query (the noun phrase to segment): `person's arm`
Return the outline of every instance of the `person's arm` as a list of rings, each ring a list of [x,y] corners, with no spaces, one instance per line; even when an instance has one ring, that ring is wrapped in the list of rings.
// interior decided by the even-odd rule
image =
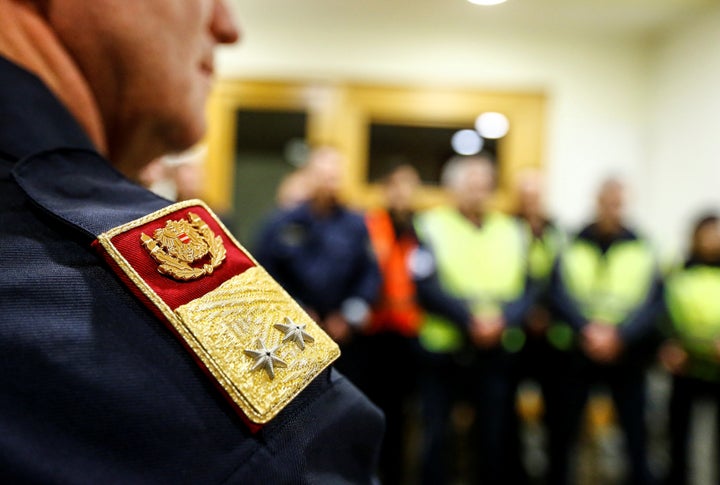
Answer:
[[[419,304],[426,311],[443,317],[452,322],[461,328],[467,329],[472,319],[472,315],[466,301],[451,295],[443,288],[438,276],[434,256],[428,247],[420,246],[411,253],[408,264],[415,285]]]
[[[658,273],[656,275],[647,296],[641,305],[626,318],[626,320],[619,325],[619,333],[621,338],[625,344],[631,344],[653,335],[657,330],[660,316],[664,310],[663,283]]]
[[[550,284],[548,290],[548,297],[550,305],[554,313],[562,320],[573,328],[576,332],[580,332],[589,323],[578,307],[574,299],[568,292],[562,276],[562,255],[556,262],[551,273]]]
[[[519,327],[524,324],[525,318],[532,307],[538,300],[539,296],[542,291],[541,283],[532,279],[527,275],[523,292],[520,297],[508,303],[503,306],[503,315],[505,323],[508,327]]]

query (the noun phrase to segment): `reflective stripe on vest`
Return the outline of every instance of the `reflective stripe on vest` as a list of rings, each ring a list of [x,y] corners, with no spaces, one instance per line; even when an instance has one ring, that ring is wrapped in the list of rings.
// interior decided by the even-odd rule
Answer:
[[[374,251],[383,276],[383,287],[379,302],[375,305],[372,317],[370,332],[377,332],[385,330],[397,332],[407,336],[416,336],[422,319],[422,313],[416,301],[416,290],[408,268],[408,259],[411,252],[417,248],[417,242],[412,238],[405,238],[397,239],[390,215],[385,211],[374,211],[366,215],[366,223]]]
[[[624,241],[613,244],[604,255],[596,245],[577,239],[567,250],[562,261],[562,275],[569,294],[576,300],[584,317],[590,320],[597,320],[616,325],[622,323],[648,296],[656,270],[654,258],[650,247],[643,241]]]
[[[519,298],[524,290],[526,262],[522,231],[515,219],[499,214],[489,214],[481,227],[475,226],[454,208],[438,208],[420,216],[417,225],[418,234],[433,252],[440,281],[444,289],[452,295],[468,301],[474,314],[490,316],[501,314],[503,304]],[[448,352],[457,350],[463,345],[463,336],[455,325],[440,316],[427,314],[420,333],[421,343],[431,352]]]
[[[715,342],[720,338],[720,268],[707,266],[695,266],[676,272],[668,278],[666,288],[666,301],[674,329],[678,337],[687,351],[697,358],[716,363],[716,367],[720,367],[716,360]]]

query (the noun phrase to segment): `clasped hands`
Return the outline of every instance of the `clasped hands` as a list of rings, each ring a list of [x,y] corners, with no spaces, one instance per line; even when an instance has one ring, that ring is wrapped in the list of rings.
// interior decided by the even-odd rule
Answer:
[[[688,353],[678,341],[674,340],[669,340],[661,346],[659,353],[659,359],[663,367],[672,374],[679,375],[684,374],[690,357]],[[715,360],[720,363],[720,338],[714,342]]]
[[[472,316],[469,327],[469,333],[472,343],[478,347],[486,349],[494,348],[499,345],[506,326],[505,318],[501,315],[494,315],[492,316]]]
[[[622,352],[624,347],[622,339],[616,326],[611,325],[600,321],[592,321],[585,326],[581,332],[581,347],[588,357],[597,362],[607,364],[616,361]]]

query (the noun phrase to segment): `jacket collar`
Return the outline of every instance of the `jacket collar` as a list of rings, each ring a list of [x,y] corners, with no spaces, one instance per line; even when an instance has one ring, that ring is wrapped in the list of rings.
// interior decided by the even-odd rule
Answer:
[[[109,161],[98,153],[85,133],[70,113],[38,78],[0,56],[0,158],[7,158],[14,162],[12,174],[16,182],[39,207],[93,239],[103,232],[168,206],[171,202],[161,198],[127,179],[112,167]]]
[[[78,148],[92,150],[94,146],[72,115],[50,91],[39,78],[6,59],[0,56],[0,128],[0,154],[17,161],[39,152],[60,148]]]
[[[608,240],[603,238],[600,234],[597,223],[592,223],[584,228],[579,232],[577,237],[592,243],[597,243],[605,241],[608,241],[612,243],[617,242],[638,240],[639,238],[635,232],[624,226],[622,226],[619,232]]]
[[[578,235],[577,239],[585,241],[598,247],[602,253],[606,253],[614,244],[624,242],[635,241],[639,239],[636,233],[623,225],[618,233],[608,238],[601,235],[598,229],[597,223],[592,223],[581,230]]]

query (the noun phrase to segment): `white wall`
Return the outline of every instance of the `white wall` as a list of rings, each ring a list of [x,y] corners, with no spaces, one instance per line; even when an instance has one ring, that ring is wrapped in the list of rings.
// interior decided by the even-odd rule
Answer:
[[[646,220],[653,236],[669,251],[684,248],[689,226],[698,213],[710,208],[720,209],[720,7],[715,12],[686,22],[665,35],[653,49],[649,83],[650,105],[648,124],[648,161],[643,171],[647,174],[648,188],[643,205]]]
[[[217,62],[221,76],[262,79],[311,79],[510,89],[544,91],[549,99],[545,161],[549,169],[550,207],[564,225],[575,226],[588,217],[592,207],[592,193],[599,180],[610,173],[623,173],[636,180],[644,163],[644,127],[646,107],[647,48],[642,42],[618,38],[612,39],[567,32],[493,31],[487,28],[456,32],[452,27],[435,25],[432,17],[413,18],[411,22],[378,19],[372,32],[354,26],[368,22],[351,22],[321,26],[311,16],[298,18],[270,14],[246,1],[241,18],[245,26],[244,42],[238,47],[222,51]]]

